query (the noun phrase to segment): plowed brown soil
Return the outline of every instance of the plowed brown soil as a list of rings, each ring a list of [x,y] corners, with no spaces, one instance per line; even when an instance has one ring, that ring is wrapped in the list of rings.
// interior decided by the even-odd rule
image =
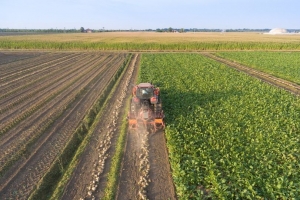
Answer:
[[[163,130],[155,133],[148,134],[145,130],[140,131],[135,131],[127,134],[127,141],[126,150],[123,162],[117,198],[121,200],[126,199],[176,199],[174,187],[171,174],[165,138]],[[149,170],[146,174],[144,168],[149,168]]]
[[[12,59],[14,54],[12,51],[10,62],[0,65],[0,69],[14,68],[15,72],[0,77],[0,82],[4,79],[12,83],[16,83],[14,88],[17,93],[19,90],[17,85],[26,85],[29,89],[27,93],[17,96],[12,93],[2,96],[3,103],[7,99],[13,99],[17,98],[16,103],[6,108],[7,112],[2,112],[1,124],[0,147],[2,153],[0,157],[0,199],[27,199],[45,173],[50,167],[55,158],[60,154],[74,132],[76,128],[93,104],[101,94],[125,59],[126,54],[85,53],[76,53],[75,60],[69,59],[74,57],[73,53],[63,53],[63,56],[58,53],[53,56],[52,53],[43,63],[40,59],[36,66],[31,62],[36,61],[37,57],[28,57],[29,60],[22,59],[18,59],[19,54],[15,54],[15,60]],[[30,70],[33,68],[44,74],[44,71],[50,69],[56,69],[58,70],[50,70],[44,79],[39,79],[40,74]],[[55,66],[58,65],[63,69],[67,63],[61,62],[61,58],[68,60],[69,64],[66,66],[70,69],[61,71]],[[40,80],[32,84],[28,84],[27,76],[31,80]],[[59,71],[61,72],[57,75],[59,79],[52,76]],[[14,117],[13,123],[7,123]],[[48,88],[54,86],[49,92]],[[22,66],[27,64],[28,68]],[[19,73],[20,77],[14,75]],[[15,108],[21,106],[19,110]],[[42,88],[37,90],[36,87]],[[5,80],[1,83],[5,84]]]
[[[121,80],[116,90],[112,96],[110,101],[104,109],[103,114],[99,119],[89,144],[82,155],[78,165],[73,174],[66,188],[62,198],[65,199],[86,199],[101,198],[104,194],[103,192],[106,186],[106,178],[109,168],[112,156],[115,150],[115,144],[119,131],[119,126],[121,123],[121,117],[124,113],[124,102],[129,92],[128,89],[133,77],[132,74],[136,74],[135,64],[136,64],[137,55],[135,55],[130,65]]]

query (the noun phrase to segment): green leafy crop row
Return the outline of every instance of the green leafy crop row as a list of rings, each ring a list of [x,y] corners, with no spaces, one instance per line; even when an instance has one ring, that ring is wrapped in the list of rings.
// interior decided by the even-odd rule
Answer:
[[[143,54],[141,61],[140,81],[151,81],[160,86],[167,126],[165,131],[174,181],[179,199],[203,199],[211,197],[213,199],[292,199],[300,196],[300,141],[299,137],[300,129],[300,101],[293,95],[229,68],[224,65],[197,54]]]

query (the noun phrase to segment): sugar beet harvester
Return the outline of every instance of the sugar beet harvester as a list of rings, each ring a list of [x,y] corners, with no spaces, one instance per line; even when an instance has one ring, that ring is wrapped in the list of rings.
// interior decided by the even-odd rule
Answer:
[[[132,92],[132,96],[130,110],[128,114],[129,126],[129,130],[137,130],[144,129],[151,133],[155,132],[159,129],[165,129],[164,118],[164,114],[162,108],[162,102],[160,96],[160,91],[158,87],[156,87],[150,83],[141,83],[134,86]]]

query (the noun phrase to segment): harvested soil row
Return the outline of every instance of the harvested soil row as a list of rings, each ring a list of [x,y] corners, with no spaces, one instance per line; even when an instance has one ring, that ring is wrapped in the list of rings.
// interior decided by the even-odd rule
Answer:
[[[78,55],[77,59],[68,60],[68,62],[58,65],[52,69],[50,73],[49,72],[42,76],[32,77],[33,81],[27,84],[22,86],[21,88],[17,88],[9,91],[10,95],[4,94],[6,97],[0,100],[0,103],[2,106],[0,110],[0,115],[2,113],[11,109],[19,109],[17,105],[26,104],[26,101],[34,101],[33,99],[44,95],[54,89],[59,85],[72,74],[78,72],[80,67],[87,62],[87,61],[91,59],[87,56],[82,56]],[[78,64],[75,66],[73,66],[75,61]]]
[[[228,66],[238,70],[245,73],[249,75],[257,78],[261,80],[277,87],[282,88],[294,94],[299,95],[300,95],[300,86],[292,82],[276,77],[266,73],[260,71],[229,60],[222,58],[219,57],[209,53],[200,53],[203,55],[217,61],[222,63]]]
[[[30,193],[33,189],[35,185],[43,175],[43,174],[50,166],[53,161],[66,144],[66,143],[77,126],[86,114],[86,113],[101,92],[109,82],[110,79],[124,60],[124,57],[120,57],[121,59],[114,59],[113,62],[109,63],[101,67],[108,69],[108,73],[95,76],[91,84],[87,85],[88,89],[86,93],[81,95],[81,98],[77,101],[73,102],[69,109],[65,111],[63,115],[53,124],[47,134],[44,134],[45,137],[40,139],[34,147],[32,147],[32,156],[23,163],[23,167],[19,171],[13,178],[10,178],[10,182],[2,192],[12,198],[27,198]],[[12,191],[18,191],[18,195]],[[110,67],[112,63],[114,67]]]
[[[17,77],[21,77],[24,73],[26,74],[34,72],[38,69],[42,67],[39,66],[49,63],[49,64],[55,62],[62,60],[63,60],[67,57],[73,55],[69,53],[65,54],[49,53],[44,55],[43,55],[29,59],[19,61],[12,63],[1,65],[0,69],[3,73],[0,79],[0,83],[4,82],[4,84],[8,80],[14,79]]]
[[[30,59],[47,53],[44,52],[23,52],[25,51],[19,52],[7,52],[1,51],[0,54],[0,71],[1,69],[1,65],[22,60]]]
[[[26,88],[30,87],[34,84],[42,82],[49,77],[49,75],[57,73],[57,72],[66,68],[66,66],[68,66],[75,62],[80,61],[79,59],[82,58],[84,58],[84,56],[80,54],[78,54],[73,57],[71,57],[67,59],[63,62],[61,62],[57,64],[51,69],[48,70],[50,71],[44,71],[43,73],[36,76],[31,77],[30,80],[25,81],[23,80],[19,80],[22,81],[20,85],[20,82],[17,86],[15,85],[11,85],[7,86],[5,92],[3,89],[3,92],[0,97],[0,99],[4,98],[8,96],[14,95],[14,94],[24,90],[26,90]]]
[[[45,104],[53,102],[53,99],[57,98],[61,98],[62,95],[67,96],[67,94],[62,92],[66,91],[64,90],[69,90],[80,84],[78,81],[79,81],[85,77],[89,77],[86,73],[94,74],[91,70],[94,70],[98,68],[94,64],[94,62],[102,62],[101,58],[100,60],[95,59],[91,61],[84,64],[82,64],[86,66],[83,68],[82,66],[73,74],[63,79],[58,86],[50,92],[40,98],[38,98],[34,101],[30,101],[26,103],[28,104],[23,105],[23,109],[19,108],[14,114],[6,113],[5,117],[7,118],[1,120],[0,129],[0,133],[1,135],[6,132],[10,128],[14,126],[22,120],[29,116],[37,110],[38,110],[43,107],[45,107]],[[112,59],[111,57],[107,59],[103,62],[108,62]],[[0,144],[1,146],[1,141]]]
[[[40,79],[40,81],[35,84],[30,86],[26,91],[29,91],[23,95],[22,94],[18,95],[20,96],[10,95],[17,98],[15,101],[14,98],[9,98],[10,96],[6,97],[5,100],[10,103],[6,108],[4,103],[0,113],[3,113],[3,110],[7,110],[5,113],[5,118],[12,119],[14,115],[18,114],[27,109],[28,110],[28,103],[34,104],[42,98],[46,99],[50,96],[56,91],[60,88],[65,88],[67,81],[72,81],[73,78],[80,75],[82,72],[82,66],[87,65],[96,61],[98,62],[102,62],[102,59],[93,58],[89,56],[84,56],[81,60],[77,61],[77,66],[73,67],[74,64],[68,64],[66,69],[59,74],[54,73],[56,77],[50,76],[51,74],[47,75],[51,78]],[[0,114],[0,120],[4,125],[3,115]]]
[[[114,150],[115,141],[119,132],[119,126],[121,122],[120,116],[124,115],[123,109],[124,99],[128,94],[127,90],[130,83],[131,83],[133,71],[135,70],[135,62],[137,55],[135,55],[121,80],[108,105],[107,105],[102,113],[104,113],[100,118],[96,126],[89,144],[86,149],[64,192],[63,199],[92,199],[94,198],[99,199],[103,197],[106,183],[106,177]]]
[[[5,153],[0,156],[1,167],[9,160],[13,159],[13,155],[14,155],[18,152],[17,149],[22,152],[22,146],[24,149],[24,146],[39,136],[63,111],[67,108],[70,103],[74,101],[79,93],[97,74],[97,70],[103,71],[103,68],[99,68],[92,65],[90,70],[84,74],[80,76],[78,80],[77,79],[75,83],[71,82],[64,92],[54,98],[48,103],[46,104],[33,115],[30,115],[27,120],[24,121],[10,131],[12,133],[4,135],[0,143],[0,148]],[[31,126],[32,123],[35,126]],[[107,72],[107,70],[104,71]]]
[[[147,186],[148,186],[150,181],[152,181],[149,178],[150,164],[149,159],[149,142],[148,138],[149,132],[148,132],[145,130],[141,131],[139,131],[140,136],[142,136],[141,147],[141,153],[139,156],[139,161],[140,161],[139,165],[139,169],[140,175],[138,185],[138,199],[147,199]]]
[[[138,131],[130,132],[127,136],[127,145],[122,168],[117,199],[137,199],[176,199],[175,188],[172,179],[165,138],[163,130],[155,133],[148,134],[145,130],[140,130]]]
[[[141,175],[140,170],[140,165],[139,167],[141,160],[140,156],[142,153],[142,139],[143,135],[138,134],[143,132],[130,132],[127,134],[126,143],[126,148],[122,165],[118,191],[117,195],[117,199],[140,199],[139,196],[139,189],[140,191],[139,183]]]
[[[84,197],[85,198],[95,198],[95,194],[97,191],[99,181],[102,176],[102,175],[104,168],[105,162],[108,156],[108,151],[111,145],[111,141],[114,134],[115,134],[117,122],[119,117],[120,109],[122,109],[123,104],[125,96],[126,96],[126,90],[122,90],[119,96],[118,97],[117,102],[112,111],[112,117],[107,126],[110,129],[105,133],[101,133],[99,130],[99,134],[104,134],[104,137],[97,149],[99,153],[98,156],[98,161],[97,159],[94,165],[94,168],[90,177],[90,180],[87,193]],[[131,76],[128,76],[126,82],[123,87],[127,87],[129,83]]]
[[[122,117],[124,114],[125,103],[127,98],[130,91],[130,85],[132,81],[134,72],[136,69],[136,65],[139,55],[135,54],[128,68],[126,73],[120,83],[115,94],[116,96],[112,98],[118,101],[114,104],[112,112],[112,118],[108,126],[109,130],[104,137],[105,139],[100,142],[97,147],[99,153],[98,156],[98,163],[103,165],[101,171],[96,171],[99,169],[94,168],[92,172],[97,172],[97,176],[93,176],[89,186],[96,186],[96,190],[91,190],[92,188],[90,187],[86,198],[95,198],[99,199],[103,198],[104,194],[104,187],[106,187],[106,179],[104,178],[108,173],[105,169],[105,165],[107,170],[111,163],[111,158],[116,149],[111,148],[111,144],[115,145],[114,135],[116,139],[119,137],[120,129],[122,122]],[[102,148],[102,143],[107,145],[106,151]],[[97,179],[101,179],[97,182],[96,181]],[[90,196],[89,192],[93,193]]]
[[[28,69],[22,70],[20,68],[19,72],[16,72],[14,77],[8,77],[7,78],[2,80],[2,83],[0,83],[0,87],[3,88],[4,93],[9,92],[11,88],[15,88],[22,87],[27,84],[31,82],[32,82],[32,78],[35,76],[37,77],[42,76],[48,73],[51,73],[53,68],[57,65],[58,65],[62,64],[68,60],[70,60],[76,56],[77,55],[69,55],[69,56],[57,58],[53,58],[53,60],[48,60],[35,66],[34,69],[33,69],[29,71]]]

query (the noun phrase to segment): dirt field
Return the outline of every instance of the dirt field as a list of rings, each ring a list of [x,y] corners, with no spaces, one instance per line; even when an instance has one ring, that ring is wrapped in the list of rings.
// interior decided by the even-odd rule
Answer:
[[[0,85],[1,89],[0,104],[1,102],[0,121],[0,126],[1,133],[0,148],[2,153],[0,157],[0,172],[1,176],[0,180],[0,199],[27,199],[43,175],[50,167],[52,162],[60,153],[89,109],[104,89],[123,61],[125,60],[126,54],[81,53],[43,53],[23,58],[25,54],[4,53],[6,56],[1,57],[1,63],[6,63],[0,65],[1,75]],[[12,59],[14,55],[16,59]]]

